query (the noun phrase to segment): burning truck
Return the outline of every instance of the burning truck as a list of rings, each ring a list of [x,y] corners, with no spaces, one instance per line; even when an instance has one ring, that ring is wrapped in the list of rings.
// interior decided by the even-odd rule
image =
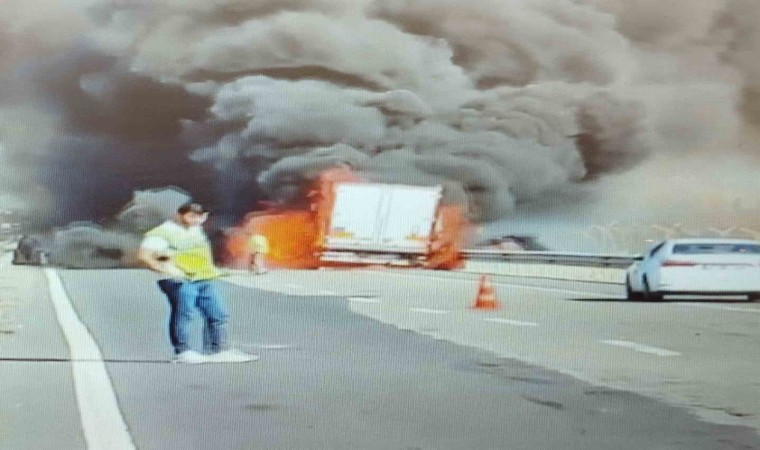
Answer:
[[[460,253],[468,227],[462,206],[442,204],[442,187],[376,183],[362,179],[346,167],[322,172],[309,194],[307,207],[290,209],[274,208],[268,211],[251,213],[238,226],[228,230],[225,245],[225,267],[248,268],[252,257],[252,242],[256,236],[264,236],[268,242],[267,267],[304,269],[324,267],[380,265],[448,270],[460,267],[463,263]]]

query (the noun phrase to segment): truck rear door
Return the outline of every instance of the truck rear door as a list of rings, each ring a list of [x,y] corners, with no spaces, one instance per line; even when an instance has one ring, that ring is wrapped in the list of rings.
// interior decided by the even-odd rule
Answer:
[[[441,197],[441,187],[423,187],[399,185],[386,185],[385,191],[384,206],[381,217],[382,221],[379,238],[380,246],[386,251],[421,254],[427,253],[430,237],[436,217],[437,208]]]
[[[377,237],[379,230],[379,216],[384,194],[382,185],[357,183],[341,183],[336,186],[335,199],[325,243],[326,249],[337,250],[360,250],[374,247],[377,243]]]
[[[325,241],[325,250],[350,250],[371,252],[423,254],[427,252],[427,248],[441,195],[441,187],[423,187],[400,185],[364,183],[343,183],[336,185],[335,200]]]

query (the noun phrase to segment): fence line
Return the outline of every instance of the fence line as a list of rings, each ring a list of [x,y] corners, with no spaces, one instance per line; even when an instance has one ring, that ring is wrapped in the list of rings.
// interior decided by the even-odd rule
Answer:
[[[583,238],[593,240],[601,251],[613,253],[634,253],[643,251],[657,241],[665,239],[696,237],[713,237],[751,239],[760,240],[760,229],[747,226],[738,225],[724,228],[714,227],[707,227],[703,228],[687,226],[682,223],[637,225],[623,224],[612,222],[604,225],[595,225],[581,233]]]

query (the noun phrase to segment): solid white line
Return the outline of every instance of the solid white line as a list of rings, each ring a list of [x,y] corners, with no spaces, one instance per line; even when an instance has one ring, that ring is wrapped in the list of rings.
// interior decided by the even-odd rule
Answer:
[[[284,286],[293,289],[300,290],[304,290],[305,288],[299,285],[291,284],[287,284]]]
[[[11,253],[7,253],[0,256],[0,268],[2,268],[11,264],[13,259],[13,254]]]
[[[614,296],[607,294],[601,294],[592,292],[568,290],[564,289],[530,286],[491,280],[492,284],[503,286],[551,292],[558,292],[567,293],[575,295],[581,295],[599,298],[609,298]],[[391,272],[383,272],[383,274],[388,274],[405,277],[409,277],[434,279],[440,281],[450,281],[473,284],[477,284],[477,280],[471,280],[455,278],[448,278],[416,274],[407,274]],[[364,270],[363,272],[378,273],[378,272]]]
[[[59,324],[68,343],[72,364],[72,371],[83,431],[88,450],[124,450],[135,449],[133,442],[123,417],[99,348],[84,324],[80,320],[72,306],[59,277],[53,269],[45,269],[52,301]],[[81,360],[92,361],[87,363],[76,362]]]
[[[601,341],[601,343],[608,345],[621,347],[626,348],[640,352],[644,353],[653,354],[659,356],[665,357],[672,356],[679,356],[680,353],[665,349],[654,347],[649,346],[642,344],[626,341],[606,340]]]
[[[352,302],[361,303],[366,303],[375,304],[380,302],[379,300],[375,298],[355,297],[350,297],[349,296],[348,301]]]
[[[513,320],[498,318],[485,318],[484,321],[496,323],[513,325],[518,326],[524,326],[537,327],[539,323]]]
[[[756,309],[733,307],[724,306],[716,305],[700,304],[688,303],[676,303],[680,306],[683,306],[699,308],[719,310],[729,311],[734,312],[749,313],[760,314],[760,309]]]
[[[411,310],[411,311],[420,313],[429,314],[435,314],[440,315],[447,314],[451,311],[445,310],[430,309],[424,308],[418,308],[414,307],[409,309]]]

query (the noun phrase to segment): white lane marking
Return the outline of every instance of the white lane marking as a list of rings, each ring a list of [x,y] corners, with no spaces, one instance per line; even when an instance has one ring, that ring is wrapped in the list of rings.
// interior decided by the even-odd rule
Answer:
[[[291,284],[286,284],[285,287],[286,287],[297,290],[304,290],[305,288],[299,285]]]
[[[551,292],[557,292],[568,293],[574,295],[578,295],[589,296],[597,298],[613,298],[622,297],[610,294],[603,294],[591,292],[562,289],[523,285],[491,280],[492,284],[503,286],[520,288]],[[440,281],[451,281],[472,284],[477,284],[477,280],[472,280],[453,278],[448,278],[416,274],[406,274],[391,272],[383,272],[384,274],[397,275],[395,276],[422,278],[434,279]],[[373,273],[373,271],[364,270],[363,272]]]
[[[677,303],[677,305],[691,307],[708,309],[729,311],[734,312],[749,313],[760,314],[760,309],[756,309],[733,307],[724,306],[716,305],[700,304],[688,303]]]
[[[282,350],[295,348],[295,345],[283,344],[238,344],[238,346],[249,348],[253,348],[265,350]]]
[[[445,310],[432,309],[424,308],[413,307],[409,309],[412,310],[410,311],[426,314],[435,314],[440,315],[447,314],[451,311]]]
[[[380,302],[379,299],[375,298],[355,297],[349,297],[348,300],[349,302],[364,303],[375,304]]]
[[[335,292],[330,290],[322,290],[319,293],[322,295],[324,295],[332,296],[339,295]]]
[[[0,268],[2,268],[6,266],[11,264],[13,260],[13,254],[11,253],[7,253],[0,256]]]
[[[72,362],[72,370],[77,400],[84,434],[88,450],[121,450],[136,449],[118,405],[118,401],[115,394],[98,345],[85,326],[80,320],[71,304],[60,279],[54,270],[49,268],[44,270],[48,280],[51,297],[57,319],[69,346]],[[77,361],[90,361],[85,363]]]
[[[530,322],[514,320],[499,318],[485,318],[484,321],[495,323],[505,324],[519,326],[523,326],[536,327],[540,324],[534,322]]]
[[[294,348],[294,346],[293,345],[281,344],[266,344],[256,347],[258,348],[266,350],[281,350]]]
[[[602,340],[601,343],[608,345],[626,348],[640,352],[664,357],[675,356],[679,356],[680,353],[665,349],[649,346],[635,342],[611,340]]]

